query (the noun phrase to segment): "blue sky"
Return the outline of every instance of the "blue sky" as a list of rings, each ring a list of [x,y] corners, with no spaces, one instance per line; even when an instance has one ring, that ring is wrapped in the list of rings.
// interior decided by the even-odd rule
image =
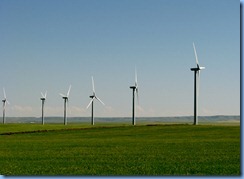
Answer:
[[[107,0],[0,0],[0,53],[1,67],[0,74],[1,88],[5,87],[8,99],[11,103],[7,109],[7,116],[40,116],[41,97],[40,92],[47,90],[46,116],[63,116],[63,100],[57,93],[66,93],[70,84],[72,85],[69,104],[70,111],[69,116],[90,116],[90,109],[85,110],[92,93],[91,76],[94,77],[96,91],[98,96],[107,106],[103,106],[96,101],[95,105],[95,116],[101,117],[126,116],[131,116],[131,107],[132,93],[129,86],[134,84],[134,74],[135,66],[137,67],[139,88],[139,103],[137,112],[139,116],[178,116],[193,115],[193,72],[189,69],[196,66],[192,42],[195,43],[200,64],[206,67],[201,74],[199,105],[199,115],[240,115],[240,1],[231,0],[126,0],[120,1]]]

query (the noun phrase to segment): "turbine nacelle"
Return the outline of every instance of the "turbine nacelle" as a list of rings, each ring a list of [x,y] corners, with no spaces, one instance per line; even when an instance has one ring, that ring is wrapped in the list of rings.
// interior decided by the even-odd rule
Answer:
[[[205,69],[205,67],[199,67],[195,68],[191,68],[191,71],[199,71]]]
[[[66,95],[65,95],[61,93],[58,94],[64,99],[68,99],[71,88],[71,86],[70,84],[68,91]]]
[[[196,66],[198,67],[194,68],[191,68],[191,71],[197,71],[205,69],[205,67]]]
[[[131,89],[137,89],[137,87],[135,86],[130,86]]]
[[[102,101],[102,100],[97,97],[95,93],[95,89],[93,76],[91,77],[92,79],[92,85],[93,95],[89,96],[91,99],[91,100],[86,108],[88,109],[90,105],[91,105],[94,100],[94,98],[98,100],[101,104],[105,105]]]
[[[5,89],[3,87],[4,99],[1,101],[5,104],[7,101],[7,104],[10,104],[8,100],[7,99]]]
[[[47,92],[47,90],[44,95],[41,91],[41,96],[43,97],[39,98],[43,101],[44,100],[46,100]]]

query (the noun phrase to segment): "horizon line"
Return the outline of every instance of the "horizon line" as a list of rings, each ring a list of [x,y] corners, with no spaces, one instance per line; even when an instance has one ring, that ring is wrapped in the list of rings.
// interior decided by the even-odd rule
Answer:
[[[194,115],[184,115],[180,116],[145,116],[135,117],[138,118],[163,118],[168,117],[166,118],[181,117],[194,117]],[[238,117],[242,116],[240,114],[238,115],[239,114],[233,115],[218,114],[216,115],[202,115],[197,117],[207,117],[224,116],[240,116]],[[38,117],[34,116],[7,116],[4,118],[41,118],[41,116]],[[124,116],[118,117],[114,116],[112,117],[108,117],[104,116],[106,117],[95,117],[98,118],[131,118],[131,116]],[[91,118],[91,116],[67,116],[67,118]],[[50,117],[57,118],[63,118],[63,116],[46,116],[43,118],[52,118]]]

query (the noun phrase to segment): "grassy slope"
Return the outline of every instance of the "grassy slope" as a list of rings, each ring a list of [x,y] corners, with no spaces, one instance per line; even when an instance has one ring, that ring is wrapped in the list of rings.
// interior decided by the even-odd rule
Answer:
[[[187,125],[171,125],[167,126],[130,126],[102,128],[92,128],[84,130],[63,130],[41,133],[18,134],[10,135],[0,135],[0,158],[1,164],[0,173],[4,175],[240,175],[240,126],[211,126],[201,125],[197,126]],[[15,131],[38,130],[42,127],[51,129],[70,128],[81,128],[82,126],[76,125],[72,126],[50,125],[45,126],[35,125],[19,125],[13,126],[11,125],[1,126],[1,133],[11,131],[15,128]]]

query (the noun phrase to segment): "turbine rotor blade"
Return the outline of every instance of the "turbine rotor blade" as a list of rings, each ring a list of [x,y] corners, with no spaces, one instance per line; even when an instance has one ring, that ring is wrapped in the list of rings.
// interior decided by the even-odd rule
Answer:
[[[197,82],[197,97],[198,99],[200,88],[200,70],[196,73],[198,73],[197,76],[198,74],[197,79],[198,77]]]
[[[139,101],[138,88],[138,84],[137,71],[136,66],[135,69],[135,84],[136,90],[135,88],[137,97],[137,102],[139,105]]]
[[[47,92],[46,90],[44,97],[46,100]]]
[[[196,50],[194,43],[193,41],[193,45],[195,56],[197,66],[199,67],[199,64]]]
[[[70,85],[67,93],[67,97],[68,97],[71,89],[71,85]]]
[[[42,98],[46,98],[45,97],[41,91],[41,94]]]
[[[93,93],[95,93],[94,80],[92,75],[91,79],[92,77],[92,85]]]
[[[86,108],[87,110],[93,101],[94,99],[94,97],[93,97]]]
[[[136,88],[137,100],[138,105],[139,103],[139,97],[138,88]]]
[[[68,118],[68,115],[71,115],[71,110],[70,110],[69,99],[67,98],[67,112],[66,114]],[[67,115],[67,114],[69,114]]]
[[[137,70],[135,66],[135,86],[137,86]]]
[[[4,88],[3,89],[4,97],[6,100],[6,93]]]
[[[6,101],[9,106],[10,104],[10,103],[7,99]]]
[[[95,97],[101,104],[106,105],[100,100],[102,99],[99,99],[96,95]]]
[[[59,94],[60,96],[65,97],[66,97],[64,94],[60,93]]]

